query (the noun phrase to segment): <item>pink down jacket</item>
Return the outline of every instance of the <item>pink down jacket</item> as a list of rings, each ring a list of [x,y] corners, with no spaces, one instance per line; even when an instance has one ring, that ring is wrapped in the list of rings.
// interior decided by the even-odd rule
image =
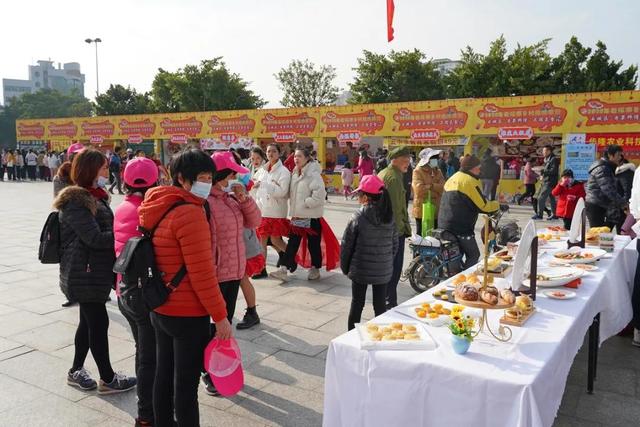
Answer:
[[[208,198],[211,215],[210,227],[211,231],[213,252],[217,267],[218,283],[235,280],[240,280],[244,275],[246,264],[245,248],[243,234],[244,228],[255,228],[261,223],[261,214],[254,200],[248,195],[244,202],[239,202],[228,193],[214,186]]]
[[[114,242],[116,258],[120,254],[129,239],[134,237],[142,235],[137,229],[139,222],[138,209],[144,199],[138,194],[124,196],[124,201],[116,208],[114,216]],[[118,276],[116,293],[119,295],[119,286],[120,278]]]

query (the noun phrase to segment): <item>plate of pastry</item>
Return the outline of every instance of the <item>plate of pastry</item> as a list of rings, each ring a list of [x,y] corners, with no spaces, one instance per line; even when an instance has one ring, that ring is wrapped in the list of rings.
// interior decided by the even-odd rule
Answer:
[[[417,322],[376,322],[372,321],[365,324],[357,324],[356,328],[359,334],[361,342],[361,348],[368,350],[436,350],[437,344],[421,323]]]
[[[452,310],[451,306],[449,304],[445,304],[433,302],[427,302],[415,304],[397,306],[396,311],[413,319],[430,325],[436,327],[447,324]]]
[[[573,247],[568,250],[564,250],[557,252],[553,255],[555,259],[570,264],[588,264],[596,262],[607,254],[607,252],[601,249],[592,248],[586,249],[577,247]]]
[[[536,285],[542,287],[555,287],[562,286],[575,280],[583,276],[585,272],[584,270],[573,267],[541,267],[537,269],[536,280]],[[530,279],[525,279],[522,283],[526,286],[530,286]]]

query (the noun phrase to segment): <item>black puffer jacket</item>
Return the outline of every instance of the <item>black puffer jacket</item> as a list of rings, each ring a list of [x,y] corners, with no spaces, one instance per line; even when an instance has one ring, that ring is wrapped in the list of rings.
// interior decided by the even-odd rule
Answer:
[[[106,302],[111,289],[115,282],[115,276],[112,270],[115,259],[113,225],[114,216],[106,200],[98,200],[85,189],[77,186],[69,186],[60,192],[53,205],[59,212],[61,240],[60,287],[65,296],[70,300],[82,303],[89,302]]]
[[[393,220],[389,223],[382,223],[375,208],[367,205],[359,209],[352,217],[344,233],[341,245],[340,261],[343,273],[356,283],[378,285],[384,285],[391,279],[393,268],[393,260],[398,248],[398,235]]]
[[[623,198],[627,201],[629,201],[631,197],[634,177],[636,166],[632,163],[625,163],[616,168],[615,172],[618,188],[619,193],[623,195]]]
[[[586,188],[586,202],[595,205],[605,208],[614,208],[623,207],[627,202],[619,192],[615,175],[615,165],[607,160],[601,159],[592,164],[589,169],[589,176]]]

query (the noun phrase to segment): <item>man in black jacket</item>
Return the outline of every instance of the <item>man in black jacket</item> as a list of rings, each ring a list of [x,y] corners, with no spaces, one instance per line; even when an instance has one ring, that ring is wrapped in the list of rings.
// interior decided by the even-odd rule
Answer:
[[[617,182],[615,176],[615,171],[622,158],[622,148],[617,145],[612,145],[607,147],[602,158],[592,164],[589,170],[589,178],[587,184],[585,206],[587,216],[589,221],[590,227],[596,227],[607,226],[612,229],[618,222],[620,213],[628,208],[628,202],[618,190]]]
[[[556,201],[551,192],[558,182],[559,166],[559,160],[553,153],[553,146],[548,145],[543,148],[544,162],[542,173],[542,184],[538,200],[538,213],[531,218],[534,219],[543,219],[542,215],[545,210],[547,199],[551,200],[550,201],[552,212],[548,219],[551,220],[559,219],[556,215]]]

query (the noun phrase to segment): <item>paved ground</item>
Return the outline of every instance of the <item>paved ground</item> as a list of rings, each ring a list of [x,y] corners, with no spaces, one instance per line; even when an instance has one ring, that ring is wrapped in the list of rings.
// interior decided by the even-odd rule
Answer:
[[[64,301],[57,284],[57,266],[40,265],[35,257],[40,228],[51,206],[51,186],[44,183],[0,183],[0,385],[0,426],[131,426],[135,413],[135,398],[133,394],[105,397],[79,391],[64,384],[73,355],[73,338],[78,315],[77,308],[63,308],[59,305]],[[348,309],[350,301],[350,283],[339,273],[324,273],[320,282],[308,283],[300,271],[294,280],[284,285],[268,280],[256,282],[262,324],[253,330],[235,333],[243,352],[246,384],[245,390],[232,399],[213,398],[201,393],[201,425],[248,426],[273,425],[316,426],[321,424],[323,401],[323,376],[327,344],[334,337],[346,331]],[[640,425],[640,350],[631,347],[628,339],[613,337],[602,347],[596,395],[586,395],[586,351],[580,352],[572,368],[562,404],[555,426]],[[111,358],[116,369],[132,374],[134,348],[129,330],[115,303],[107,304],[111,321],[109,332]],[[356,204],[333,198],[325,216],[339,237]],[[510,215],[523,225],[531,213],[528,208],[514,210]],[[399,285],[400,301],[415,295],[406,282]],[[89,356],[86,367],[96,375],[97,369]],[[365,310],[365,318],[371,318],[372,310],[369,304]],[[244,303],[241,299],[236,317],[241,316]],[[116,196],[114,206],[121,200]]]

